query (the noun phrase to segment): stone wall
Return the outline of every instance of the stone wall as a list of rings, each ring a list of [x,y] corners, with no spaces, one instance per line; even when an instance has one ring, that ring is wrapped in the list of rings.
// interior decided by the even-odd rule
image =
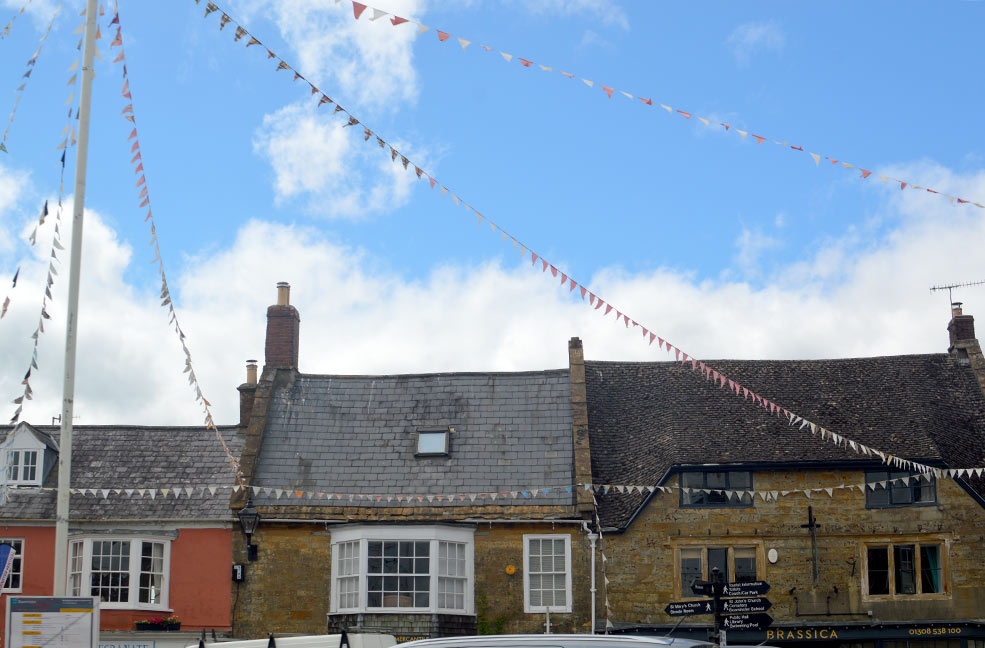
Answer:
[[[234,536],[234,562],[247,564],[246,580],[240,584],[233,583],[233,635],[241,638],[262,637],[270,633],[322,633],[335,631],[344,627],[411,636],[446,636],[481,633],[519,633],[544,632],[544,614],[524,613],[523,562],[523,534],[571,534],[573,607],[572,614],[552,614],[552,632],[587,632],[590,627],[590,554],[587,541],[579,525],[542,523],[480,523],[476,525],[474,550],[475,582],[475,615],[404,615],[374,614],[329,616],[331,577],[331,535],[324,523],[282,523],[262,522],[253,540],[259,549],[259,560],[247,563],[242,533]],[[508,574],[508,565],[516,568],[513,574]]]
[[[615,623],[672,624],[678,620],[663,613],[668,602],[682,600],[678,552],[683,547],[726,547],[739,545],[756,548],[758,577],[770,583],[771,614],[777,623],[810,621],[859,622],[967,619],[985,619],[985,581],[982,577],[981,557],[985,547],[985,510],[954,480],[940,480],[937,485],[938,505],[877,509],[865,508],[865,495],[856,489],[840,489],[807,498],[802,494],[788,495],[766,503],[757,497],[752,508],[680,508],[678,492],[658,493],[625,534],[606,534],[603,550],[607,556],[608,593]],[[885,538],[894,542],[939,540],[945,548],[945,591],[942,595],[898,596],[893,600],[876,600],[863,594],[864,541]],[[754,489],[779,491],[865,483],[864,471],[790,471],[754,474]],[[813,583],[810,535],[802,526],[808,522],[808,506],[812,507],[817,523],[818,583]],[[711,617],[694,617],[694,625],[711,624]],[[779,555],[773,565],[765,557],[771,548]]]

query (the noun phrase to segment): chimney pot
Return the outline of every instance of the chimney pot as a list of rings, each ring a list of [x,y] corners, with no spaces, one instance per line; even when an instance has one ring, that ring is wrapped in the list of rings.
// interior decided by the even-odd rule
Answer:
[[[962,307],[963,302],[952,302],[951,307],[952,305],[952,316],[959,316],[963,314]]]
[[[247,373],[247,384],[252,386],[257,384],[257,360],[253,359],[246,360],[247,366],[246,365]]]
[[[277,282],[277,306],[285,306],[290,305],[290,284],[287,282]]]

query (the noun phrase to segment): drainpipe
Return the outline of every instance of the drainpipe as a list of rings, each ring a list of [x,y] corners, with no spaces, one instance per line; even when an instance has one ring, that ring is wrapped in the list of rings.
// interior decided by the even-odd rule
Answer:
[[[591,594],[591,633],[595,635],[596,625],[596,545],[598,538],[598,533],[590,532],[588,529],[587,523],[583,523],[583,527],[587,534],[591,549],[591,586],[590,590]]]

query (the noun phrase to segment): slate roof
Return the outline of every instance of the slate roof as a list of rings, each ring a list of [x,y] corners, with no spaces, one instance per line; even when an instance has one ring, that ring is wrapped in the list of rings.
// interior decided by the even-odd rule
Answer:
[[[566,370],[506,373],[463,373],[367,376],[298,375],[293,386],[273,392],[252,485],[341,494],[444,495],[552,488],[550,495],[531,498],[475,500],[474,504],[574,505],[574,495],[563,488],[573,483],[573,450],[569,374]],[[454,427],[448,457],[415,457],[416,433],[419,427]],[[277,501],[274,495],[254,497],[256,504],[290,504],[292,500]],[[389,506],[385,499],[380,501],[358,500],[360,506]],[[414,505],[447,506],[439,501]],[[390,506],[407,506],[394,500]]]
[[[802,430],[703,379],[702,375],[672,362],[656,363],[585,361],[593,479],[597,484],[656,485],[675,467],[714,463],[860,462],[872,460],[813,436],[807,428]],[[985,397],[970,368],[943,354],[826,360],[778,361],[705,361],[710,366],[777,403],[848,438],[901,457],[957,467],[985,466]],[[600,515],[605,526],[624,527],[644,501],[644,495],[611,492],[600,500]],[[975,480],[971,487],[985,496],[985,481]]]
[[[230,485],[234,484],[234,473],[214,431],[198,427],[88,426],[73,426],[72,488],[170,488],[190,486]],[[143,519],[231,520],[228,489],[201,495],[197,489],[190,498],[184,492],[178,497],[157,495],[153,501],[147,493],[143,498],[112,493],[107,497],[73,494],[70,500],[70,520]],[[0,520],[54,520],[56,495],[53,491],[11,488],[8,501],[0,507]],[[219,427],[234,457],[240,455],[243,443],[233,427]],[[58,470],[56,464],[47,474],[43,487],[57,488]],[[60,438],[59,426],[32,426],[56,440]],[[0,434],[4,439],[14,428],[0,425]]]

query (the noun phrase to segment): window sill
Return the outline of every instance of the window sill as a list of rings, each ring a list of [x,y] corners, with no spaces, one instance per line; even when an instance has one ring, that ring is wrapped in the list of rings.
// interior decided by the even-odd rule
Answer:
[[[101,610],[114,610],[135,611],[158,612],[173,613],[174,609],[164,606],[138,605],[115,603],[100,602],[99,606]]]
[[[425,615],[437,614],[444,615],[475,616],[474,612],[461,610],[456,610],[416,608],[352,608],[354,609],[334,610],[328,613],[332,615],[377,614],[394,615],[392,614]]]
[[[537,607],[532,607],[524,606],[524,613],[535,614],[545,614],[548,612],[548,608],[543,606]],[[550,614],[568,614],[572,613],[572,609],[570,606],[564,607],[552,607],[550,609]]]
[[[949,591],[944,593],[920,594],[875,595],[863,595],[862,602],[893,602],[916,601],[941,600],[947,600],[952,597]]]

